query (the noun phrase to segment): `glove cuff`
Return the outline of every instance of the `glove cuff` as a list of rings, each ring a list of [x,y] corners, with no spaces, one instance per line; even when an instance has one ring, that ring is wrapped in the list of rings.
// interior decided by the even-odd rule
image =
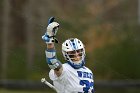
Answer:
[[[54,43],[58,43],[58,40],[54,37],[56,36],[49,36],[45,34],[45,35],[42,36],[42,39],[47,43],[45,44]]]

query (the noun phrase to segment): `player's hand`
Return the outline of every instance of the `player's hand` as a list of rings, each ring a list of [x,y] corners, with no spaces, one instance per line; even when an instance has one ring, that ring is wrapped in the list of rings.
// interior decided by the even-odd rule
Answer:
[[[58,43],[58,41],[55,37],[59,27],[59,23],[55,22],[52,21],[54,21],[54,17],[51,17],[48,22],[48,24],[45,35],[42,36],[42,38],[47,44],[50,43],[55,43],[53,42]]]
[[[46,34],[49,36],[47,37],[54,37],[56,34],[58,30],[59,26],[60,25],[56,22],[53,22],[51,23],[47,26]]]

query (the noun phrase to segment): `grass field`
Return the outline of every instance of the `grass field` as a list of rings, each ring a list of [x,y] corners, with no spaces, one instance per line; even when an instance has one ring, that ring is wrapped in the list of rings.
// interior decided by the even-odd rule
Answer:
[[[108,89],[105,88],[101,89],[97,89],[96,88],[95,93],[140,93],[140,89],[138,88],[128,88],[130,89],[126,88],[122,88],[110,89],[112,88]],[[54,91],[50,89],[44,90],[39,90],[41,91],[37,90],[19,90],[7,89],[9,90],[5,89],[0,89],[0,93],[57,93],[55,92]]]
[[[54,91],[48,90],[38,91],[40,90],[34,91],[36,90],[12,90],[0,89],[0,93],[56,93]]]

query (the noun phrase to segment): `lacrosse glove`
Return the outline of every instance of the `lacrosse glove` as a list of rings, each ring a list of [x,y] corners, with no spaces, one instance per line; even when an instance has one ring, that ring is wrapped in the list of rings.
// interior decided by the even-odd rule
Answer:
[[[42,36],[42,38],[47,44],[52,43],[58,43],[58,41],[55,36],[56,36],[57,30],[58,32],[59,24],[57,22],[54,22],[50,23],[47,27],[47,29],[45,35]]]

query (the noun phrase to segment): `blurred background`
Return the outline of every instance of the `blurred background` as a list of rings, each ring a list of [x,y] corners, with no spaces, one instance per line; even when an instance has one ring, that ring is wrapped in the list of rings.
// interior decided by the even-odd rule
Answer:
[[[57,19],[55,20],[60,23],[60,27],[58,32],[57,37],[60,43],[56,44],[57,54],[60,61],[65,62],[61,52],[61,43],[68,38],[75,37],[81,40],[85,44],[86,52],[86,65],[92,70],[94,74],[95,86],[95,93],[140,93],[140,0],[0,0],[0,93],[56,93],[47,86],[41,83],[40,80],[43,76],[52,83],[48,77],[49,69],[46,63],[45,53],[44,51],[46,46],[41,37],[46,31],[47,24],[49,17],[53,16]]]

